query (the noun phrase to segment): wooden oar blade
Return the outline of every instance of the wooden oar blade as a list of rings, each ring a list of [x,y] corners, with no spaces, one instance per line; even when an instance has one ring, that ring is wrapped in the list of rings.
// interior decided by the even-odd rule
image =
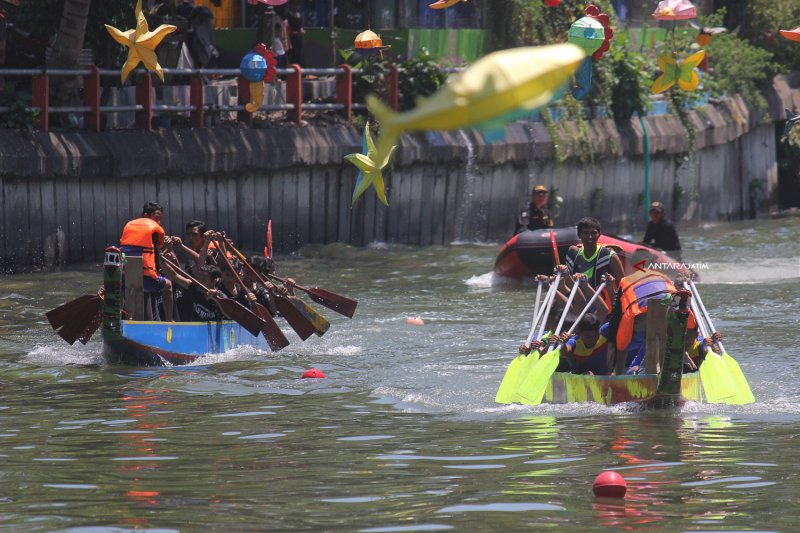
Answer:
[[[264,321],[236,301],[226,298],[219,298],[217,302],[223,314],[230,319],[237,322],[254,336],[258,336],[264,324]]]
[[[288,340],[278,326],[268,309],[256,302],[252,304],[254,312],[263,320],[264,324],[260,331],[264,336],[272,351],[278,351],[290,344]]]
[[[349,318],[353,317],[358,302],[349,298],[336,294],[321,288],[314,287],[305,290],[313,300],[328,308],[333,310]]]
[[[736,389],[736,399],[738,405],[753,403],[755,402],[755,398],[749,385],[737,361],[725,351],[723,351],[722,357],[728,369],[728,374]]]
[[[304,341],[316,332],[314,325],[286,298],[278,294],[274,294],[276,305],[280,313],[302,340]]]
[[[88,343],[92,336],[102,323],[102,312],[99,308],[96,314],[84,329],[79,336],[78,339],[84,345]]]
[[[314,326],[316,335],[321,336],[330,329],[330,322],[312,307],[300,298],[293,296],[287,296],[287,298]]]
[[[521,403],[528,405],[539,405],[542,401],[553,374],[556,370],[558,366],[560,358],[560,348],[557,348],[544,354],[534,368],[528,379],[520,388]]]
[[[510,363],[505,373],[497,392],[495,399],[495,403],[507,404],[511,404],[513,396],[517,388],[519,379],[525,363],[526,355],[520,354]]]
[[[87,304],[95,300],[101,301],[101,298],[96,295],[82,295],[44,314],[55,331],[69,322],[75,319],[78,310],[84,309]]]
[[[102,303],[102,298],[96,294],[70,307],[72,316],[56,333],[71,345],[81,338],[85,337],[87,342],[92,333],[96,330],[96,326],[92,329],[93,325],[101,311]]]

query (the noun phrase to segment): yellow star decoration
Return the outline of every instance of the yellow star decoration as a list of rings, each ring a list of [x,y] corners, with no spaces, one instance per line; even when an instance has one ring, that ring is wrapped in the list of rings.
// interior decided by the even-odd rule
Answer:
[[[136,30],[132,29],[123,32],[106,24],[105,27],[114,40],[128,48],[128,57],[122,69],[121,80],[125,82],[131,71],[141,62],[149,70],[154,71],[163,82],[164,78],[163,71],[156,56],[155,49],[167,35],[176,30],[176,26],[162,24],[155,31],[150,31],[141,7],[141,0],[137,0],[135,11],[137,20]]]
[[[351,207],[354,205],[359,196],[364,193],[371,184],[375,188],[378,198],[383,204],[388,206],[388,203],[385,192],[385,186],[382,174],[382,170],[387,166],[396,146],[392,146],[388,154],[379,165],[374,160],[376,149],[375,145],[369,131],[369,123],[367,123],[363,135],[363,143],[365,154],[348,154],[344,158],[355,165],[359,170],[355,188],[352,196]]]

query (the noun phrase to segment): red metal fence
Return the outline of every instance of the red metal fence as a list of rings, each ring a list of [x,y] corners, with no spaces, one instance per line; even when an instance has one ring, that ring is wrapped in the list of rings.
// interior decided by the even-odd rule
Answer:
[[[254,115],[245,109],[245,105],[250,99],[250,82],[243,77],[238,69],[164,69],[164,75],[190,76],[188,105],[162,105],[154,103],[152,74],[143,70],[137,71],[135,105],[101,106],[101,77],[120,77],[120,70],[100,69],[93,64],[81,69],[0,69],[0,77],[5,78],[31,77],[32,101],[29,110],[38,112],[34,122],[36,128],[43,131],[49,131],[50,115],[54,113],[83,114],[83,129],[101,131],[101,117],[102,113],[135,112],[135,127],[141,129],[152,129],[153,113],[189,113],[190,124],[194,127],[205,127],[205,113],[212,107],[205,103],[205,87],[209,75],[234,76],[238,78],[238,106],[213,106],[214,111],[236,112],[238,121],[251,123]],[[364,103],[353,103],[353,76],[362,74],[348,65],[324,69],[303,69],[298,65],[291,65],[286,69],[276,71],[286,83],[286,98],[284,104],[262,105],[258,110],[286,112],[286,120],[300,124],[303,111],[319,111],[332,110],[339,111],[346,120],[350,120],[353,108],[364,109]],[[53,76],[78,76],[83,78],[83,106],[50,106],[50,83]],[[303,79],[308,75],[319,76],[336,76],[335,103],[303,102]],[[389,105],[396,110],[398,106],[399,68],[395,65],[389,64],[387,78]],[[0,107],[0,113],[7,112],[11,109]]]

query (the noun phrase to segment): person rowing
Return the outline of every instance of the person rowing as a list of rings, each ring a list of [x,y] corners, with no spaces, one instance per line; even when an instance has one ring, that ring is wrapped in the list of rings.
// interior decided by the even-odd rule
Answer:
[[[578,222],[576,227],[577,235],[581,241],[582,246],[571,246],[568,250],[565,261],[571,274],[585,274],[587,279],[585,286],[595,289],[600,285],[604,274],[609,273],[617,280],[622,279],[624,272],[619,256],[610,248],[597,244],[601,233],[601,226],[598,220],[590,217],[585,217]],[[609,293],[605,293],[600,296],[608,309],[611,308],[612,299]],[[613,286],[608,286],[608,290],[613,292]]]
[[[161,224],[163,209],[160,204],[153,202],[146,202],[143,207],[141,217],[130,221],[124,226],[120,240],[120,251],[126,255],[132,257],[137,256],[142,258],[143,284],[144,292],[151,295],[160,293],[163,297],[164,321],[173,321],[173,296],[172,283],[159,273],[159,253],[165,242],[165,232]],[[158,307],[145,302],[145,314],[149,316],[148,310]]]

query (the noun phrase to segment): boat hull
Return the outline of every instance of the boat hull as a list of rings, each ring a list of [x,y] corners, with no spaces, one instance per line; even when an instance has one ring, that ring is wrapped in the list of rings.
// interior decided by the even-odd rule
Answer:
[[[121,330],[120,334],[104,331],[104,341],[103,354],[109,363],[136,366],[162,366],[166,364],[179,365],[191,363],[208,355],[219,354],[238,347],[250,346],[260,350],[270,351],[266,341],[260,337],[255,337],[237,323],[231,321],[209,322],[150,322],[120,320]]]
[[[608,405],[633,402],[660,407],[679,405],[685,401],[704,402],[700,374],[696,372],[685,374],[681,377],[679,395],[657,394],[658,375],[641,375],[603,376],[557,372],[552,377],[545,392],[544,402],[556,404],[592,402]]]
[[[552,244],[549,229],[523,231],[509,239],[497,255],[494,268],[495,275],[505,278],[521,279],[540,274],[551,274],[555,265]],[[686,270],[683,264],[658,250],[647,246],[610,235],[600,235],[599,244],[609,247],[619,254],[626,274],[633,272],[633,255],[638,252],[636,259],[645,258],[648,268],[650,263],[664,264],[663,272],[671,277],[678,273]],[[560,261],[563,264],[569,246],[580,245],[575,228],[571,226],[563,228],[553,228]]]

